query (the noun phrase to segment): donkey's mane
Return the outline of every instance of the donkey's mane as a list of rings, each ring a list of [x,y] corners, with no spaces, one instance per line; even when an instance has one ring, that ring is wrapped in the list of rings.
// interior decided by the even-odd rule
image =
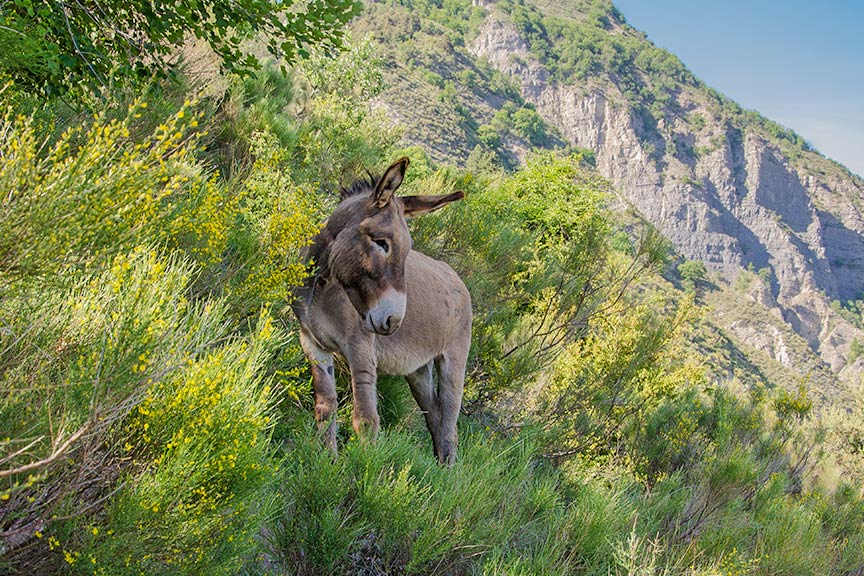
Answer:
[[[340,187],[340,201],[343,201],[348,198],[363,194],[367,194],[376,189],[381,177],[373,175],[373,174],[367,171],[367,177],[362,176],[354,181],[346,187],[344,186]]]

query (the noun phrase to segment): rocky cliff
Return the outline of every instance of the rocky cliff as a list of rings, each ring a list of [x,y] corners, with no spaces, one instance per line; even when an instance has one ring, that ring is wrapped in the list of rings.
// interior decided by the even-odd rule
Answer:
[[[791,153],[757,125],[744,125],[718,111],[713,95],[698,85],[676,85],[659,121],[645,117],[644,111],[634,107],[611,75],[571,82],[555,78],[506,14],[487,4],[488,15],[468,47],[471,52],[518,82],[524,98],[573,145],[595,150],[598,170],[615,184],[620,194],[668,237],[680,253],[690,259],[700,260],[729,284],[744,270],[761,270],[766,288],[750,298],[773,313],[765,317],[790,326],[841,380],[855,383],[862,375],[862,362],[847,362],[853,340],[864,341],[864,333],[840,313],[837,303],[862,298],[864,275],[864,181],[812,151],[796,149]],[[791,361],[777,327],[751,320],[728,322],[729,332],[784,364]],[[609,34],[625,32],[626,24],[610,25]]]

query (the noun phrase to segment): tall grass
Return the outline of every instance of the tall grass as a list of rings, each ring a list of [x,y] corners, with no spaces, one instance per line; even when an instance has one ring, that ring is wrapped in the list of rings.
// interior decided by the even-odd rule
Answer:
[[[568,524],[573,519],[557,489],[560,481],[556,473],[534,462],[531,439],[493,441],[481,431],[463,430],[461,463],[450,469],[438,467],[425,444],[414,432],[392,432],[372,447],[352,441],[337,461],[322,453],[315,440],[306,436],[295,448],[286,464],[285,512],[279,521],[271,544],[281,563],[293,573],[387,573],[432,574],[469,573],[499,564],[522,564],[549,573],[561,573],[569,567]]]

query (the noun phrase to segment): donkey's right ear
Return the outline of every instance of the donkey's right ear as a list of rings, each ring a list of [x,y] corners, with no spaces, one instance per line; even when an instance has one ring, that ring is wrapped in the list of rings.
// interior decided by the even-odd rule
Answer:
[[[373,194],[373,201],[376,207],[383,208],[389,204],[395,192],[402,183],[407,168],[410,162],[407,157],[403,157],[389,167],[379,181]]]

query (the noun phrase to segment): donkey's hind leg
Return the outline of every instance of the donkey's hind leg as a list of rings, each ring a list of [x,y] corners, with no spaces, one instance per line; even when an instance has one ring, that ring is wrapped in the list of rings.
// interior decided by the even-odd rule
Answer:
[[[431,361],[415,371],[405,376],[412,393],[424,416],[425,422],[432,437],[436,458],[438,454],[438,443],[436,438],[438,434],[440,423],[440,413],[437,395],[434,384],[432,368],[434,363]]]
[[[336,419],[338,406],[334,372],[333,354],[321,349],[305,329],[301,328],[300,335],[301,346],[310,363],[312,375],[315,400],[315,415],[318,426],[319,435],[326,447],[335,454],[337,450],[337,439],[338,424]]]
[[[467,346],[465,350],[457,349],[446,352],[435,359],[436,366],[439,377],[438,396],[438,403],[440,414],[440,420],[438,434],[434,435],[436,446],[436,453],[441,464],[449,466],[455,463],[457,456],[458,439],[457,434],[457,422],[460,411],[464,388],[465,369],[467,361]]]

